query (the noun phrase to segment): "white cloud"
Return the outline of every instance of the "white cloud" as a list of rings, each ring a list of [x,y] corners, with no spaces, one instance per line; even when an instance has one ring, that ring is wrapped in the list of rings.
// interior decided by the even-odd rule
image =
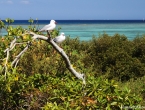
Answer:
[[[12,4],[14,3],[10,0],[6,1],[7,4]]]
[[[0,4],[13,4],[13,1],[11,0],[2,0],[1,2],[0,0]]]
[[[31,3],[27,0],[22,0],[21,3],[24,4],[28,4]]]

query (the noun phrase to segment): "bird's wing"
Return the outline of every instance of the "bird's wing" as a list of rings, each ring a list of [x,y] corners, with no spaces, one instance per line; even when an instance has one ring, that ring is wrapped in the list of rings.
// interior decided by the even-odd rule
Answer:
[[[58,42],[60,38],[60,36],[55,37],[54,40],[53,38],[54,42]]]
[[[52,26],[49,24],[47,25],[46,25],[41,29],[38,31],[45,31]]]
[[[65,37],[61,36],[59,36],[53,39],[53,41],[57,43],[60,43],[64,41],[65,39]]]

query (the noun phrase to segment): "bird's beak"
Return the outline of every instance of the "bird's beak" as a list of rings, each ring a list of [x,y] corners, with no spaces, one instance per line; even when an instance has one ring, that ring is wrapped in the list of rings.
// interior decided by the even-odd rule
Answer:
[[[57,24],[57,22],[54,23]]]

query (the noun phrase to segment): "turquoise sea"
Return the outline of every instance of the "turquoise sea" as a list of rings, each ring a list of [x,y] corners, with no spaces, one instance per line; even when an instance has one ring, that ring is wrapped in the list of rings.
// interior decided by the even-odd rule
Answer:
[[[69,37],[74,38],[79,37],[81,41],[82,40],[91,40],[92,38],[92,36],[94,36],[98,37],[100,35],[98,34],[103,34],[104,32],[108,34],[109,35],[113,35],[117,33],[123,35],[124,35],[130,40],[134,39],[136,36],[140,36],[145,35],[145,21],[143,20],[56,20],[57,24],[57,27],[55,28],[61,27],[61,29],[60,31],[65,33],[66,36],[71,36]],[[15,20],[15,22],[11,25],[15,26],[20,25],[24,27],[25,29],[29,25],[28,20]],[[44,25],[49,24],[49,21],[51,20],[40,20],[38,21],[34,21],[34,23],[38,29],[42,28]],[[2,30],[2,35],[5,35],[6,33],[6,31],[4,30]]]

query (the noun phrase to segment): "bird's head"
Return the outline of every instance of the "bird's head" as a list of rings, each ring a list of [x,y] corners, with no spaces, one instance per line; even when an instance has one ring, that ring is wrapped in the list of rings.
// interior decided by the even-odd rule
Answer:
[[[52,20],[51,19],[50,24],[56,24],[58,23],[54,20]]]
[[[62,31],[61,35],[64,36],[65,35]]]

